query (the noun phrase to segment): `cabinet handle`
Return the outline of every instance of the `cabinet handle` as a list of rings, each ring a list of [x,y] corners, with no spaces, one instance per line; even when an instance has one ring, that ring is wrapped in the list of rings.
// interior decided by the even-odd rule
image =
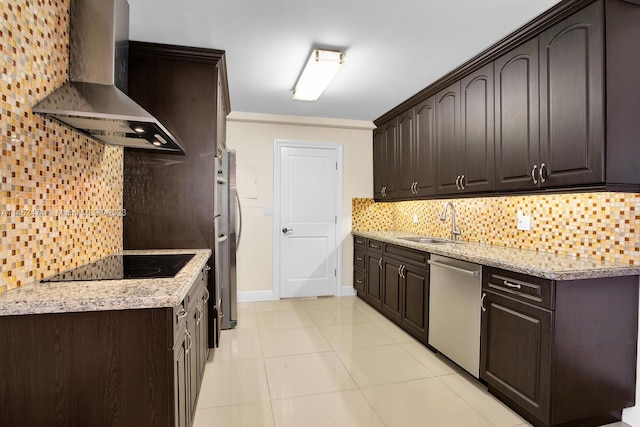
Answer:
[[[362,244],[365,243],[361,240],[356,239],[356,243],[358,244]]]
[[[185,328],[185,333],[186,337],[188,340],[188,345],[185,351],[185,355],[189,353],[192,347],[193,340],[189,332]]]
[[[386,186],[383,186],[381,192],[383,197],[386,197]]]
[[[541,183],[544,183],[546,180],[544,176],[544,169],[546,165],[544,164],[546,163],[541,163],[539,173],[539,178]]]
[[[486,296],[486,293],[483,293],[481,299],[481,309],[484,313],[486,310],[486,309],[484,305],[484,300]]]
[[[210,293],[206,287],[205,290],[204,288],[205,294],[204,303],[207,303],[210,298]]]
[[[401,276],[402,278],[406,278],[405,273],[404,275],[406,268],[406,266],[402,265],[401,268],[402,268],[401,271]]]
[[[187,316],[187,313],[185,309],[183,308],[181,308],[181,309],[177,315],[176,314],[177,320],[178,321],[179,321],[183,319]]]
[[[207,265],[205,265],[204,270],[208,272],[209,271],[211,270],[211,267]]]
[[[361,279],[357,279],[356,281],[358,284],[362,284],[362,280]]]
[[[197,317],[196,321],[196,325],[200,325],[199,324],[202,319],[204,315],[204,313],[199,303],[198,304],[196,308],[197,309],[199,313],[199,317]]]
[[[383,268],[382,263],[382,258],[380,258],[378,264],[379,264],[379,268],[381,269]]]
[[[536,171],[539,165],[535,164],[532,169],[531,173],[531,177],[533,181],[534,184],[538,184],[538,180],[536,178]]]
[[[462,175],[460,180],[460,184],[461,190],[464,190],[465,187],[464,184],[465,175]]]
[[[358,257],[356,258],[358,261],[362,261],[362,257]]]
[[[460,189],[460,184],[459,186],[460,176],[457,176],[456,181],[456,186],[459,191]]]
[[[412,194],[415,194],[415,188],[414,190],[415,182],[411,184],[411,190]]]
[[[511,283],[506,280],[504,280],[503,283],[506,286],[511,287],[509,288],[521,289],[521,285],[519,284],[515,284]]]

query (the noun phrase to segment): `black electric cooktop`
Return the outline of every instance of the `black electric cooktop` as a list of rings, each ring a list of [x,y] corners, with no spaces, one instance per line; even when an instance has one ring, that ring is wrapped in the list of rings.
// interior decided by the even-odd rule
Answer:
[[[117,255],[109,256],[66,272],[58,274],[43,280],[40,282],[83,281],[106,280],[136,279],[149,278],[172,278],[193,258],[195,254],[163,254],[161,255]]]

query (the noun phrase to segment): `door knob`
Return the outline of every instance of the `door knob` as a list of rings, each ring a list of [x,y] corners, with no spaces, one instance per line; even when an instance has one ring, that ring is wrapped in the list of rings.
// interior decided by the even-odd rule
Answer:
[[[293,231],[293,229],[290,229],[285,227],[285,228],[282,229],[282,232],[285,233],[290,232],[288,231]]]

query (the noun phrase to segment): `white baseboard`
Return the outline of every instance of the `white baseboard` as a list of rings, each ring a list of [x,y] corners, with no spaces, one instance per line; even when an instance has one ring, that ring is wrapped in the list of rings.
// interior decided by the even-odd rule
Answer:
[[[270,301],[277,300],[277,299],[272,289],[267,291],[256,291],[238,292],[237,297],[237,302],[251,302]]]
[[[345,296],[356,296],[356,292],[354,288],[350,286],[345,286],[347,287],[342,287],[340,288],[340,292],[338,296],[342,297]]]
[[[640,427],[640,405],[636,405],[635,407],[629,408],[623,410],[623,414],[622,421],[628,424],[632,427]]]

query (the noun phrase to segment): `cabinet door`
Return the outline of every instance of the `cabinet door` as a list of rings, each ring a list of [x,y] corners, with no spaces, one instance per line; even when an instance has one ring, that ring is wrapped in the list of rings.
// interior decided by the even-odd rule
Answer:
[[[483,290],[484,299],[483,306],[487,310],[482,313],[482,330],[480,375],[489,385],[521,406],[533,415],[543,421],[549,420],[550,402],[551,327],[553,318],[553,312],[526,304]]]
[[[431,97],[415,106],[415,138],[414,157],[415,161],[414,168],[414,172],[417,183],[416,188],[418,196],[430,195],[435,193],[435,97]]]
[[[600,183],[604,181],[604,109],[603,2],[595,2],[540,34],[540,140],[541,144],[540,161],[544,166],[542,187]]]
[[[401,310],[400,306],[401,302],[401,294],[402,278],[400,275],[402,263],[393,259],[388,258],[384,258],[383,261],[384,280],[383,285],[382,310],[385,315],[390,319],[399,324],[401,321]]]
[[[379,128],[373,131],[373,169],[374,199],[379,200],[383,199],[383,195],[382,190],[385,184],[386,164],[386,136],[384,128]]]
[[[414,110],[410,109],[402,114],[398,118],[398,150],[397,155],[398,193],[398,197],[403,198],[411,198],[414,196],[413,185],[416,181],[416,171],[413,166],[417,163],[416,154],[414,151],[415,144],[414,125]]]
[[[462,79],[460,99],[461,109],[461,117],[460,150],[457,154],[457,169],[461,176],[460,185],[465,192],[487,191],[493,189],[494,151],[494,114],[493,63],[490,63]]]
[[[402,312],[401,323],[402,327],[423,343],[427,344],[429,293],[429,274],[427,270],[407,265],[403,275],[405,276],[402,293]]]
[[[382,125],[375,130],[373,136],[373,156],[374,178],[374,196],[375,200],[386,200],[392,198],[397,197],[397,178],[396,173],[397,169],[396,165],[397,157],[397,118]]]
[[[536,189],[538,180],[539,128],[538,38],[536,37],[498,58],[494,63],[495,79],[495,189],[500,190]]]
[[[179,345],[174,351],[174,387],[175,425],[178,427],[188,427],[190,421],[188,408],[189,406],[187,370],[186,351],[187,342],[184,333],[182,333],[182,337],[179,341]]]
[[[189,390],[188,411],[192,420],[195,413],[198,391],[198,363],[196,342],[197,336],[196,319],[197,321],[197,312],[195,309],[191,311],[191,315],[188,319],[187,323],[188,341],[188,346],[186,352],[186,360],[188,376],[188,388]]]
[[[371,254],[367,254],[367,275],[366,300],[369,304],[377,308],[381,308],[382,288],[382,276],[383,268],[381,255]]]
[[[397,119],[394,119],[387,125],[385,133],[386,137],[385,156],[385,194],[384,198],[388,199],[397,197],[398,193],[397,164],[397,146],[398,130]]]
[[[457,185],[458,177],[461,175],[457,169],[456,160],[459,142],[460,122],[460,83],[456,82],[436,95],[435,115],[436,117],[436,179],[437,193],[445,194],[448,193],[455,193],[459,191]]]

